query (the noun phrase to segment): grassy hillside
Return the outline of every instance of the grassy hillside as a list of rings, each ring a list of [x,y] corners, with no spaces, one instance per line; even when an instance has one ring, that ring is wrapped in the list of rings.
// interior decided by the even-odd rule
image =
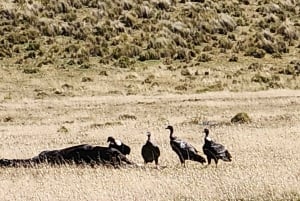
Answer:
[[[299,13],[300,5],[298,1],[267,1],[251,1],[247,0],[233,1],[196,0],[190,1],[161,0],[143,1],[123,0],[119,1],[103,0],[5,0],[0,2],[0,52],[2,81],[14,83],[18,82],[28,83],[28,78],[25,74],[41,74],[33,77],[39,82],[44,79],[49,79],[56,83],[60,80],[69,81],[66,77],[58,77],[67,71],[66,75],[76,77],[76,84],[70,83],[75,88],[80,88],[78,81],[87,82],[94,85],[104,79],[119,81],[123,84],[110,85],[115,87],[110,90],[102,90],[102,93],[140,94],[149,92],[200,93],[205,91],[228,90],[232,91],[251,90],[263,90],[271,88],[284,88],[299,89],[300,57],[300,22]],[[57,91],[57,87],[61,88],[64,83],[59,86],[50,86],[51,90],[43,89],[48,94]],[[6,75],[8,71],[19,78]]]

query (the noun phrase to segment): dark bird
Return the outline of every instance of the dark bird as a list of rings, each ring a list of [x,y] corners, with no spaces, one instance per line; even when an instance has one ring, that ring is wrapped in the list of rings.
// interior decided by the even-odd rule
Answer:
[[[125,155],[129,155],[130,154],[131,148],[127,145],[123,143],[119,140],[117,140],[110,136],[109,138],[108,136],[107,142],[109,142],[109,148],[114,148],[118,150],[123,154]]]
[[[213,141],[209,136],[208,138],[209,132],[209,131],[206,127],[204,130],[205,135],[203,149],[204,154],[207,156],[208,165],[210,165],[212,158],[215,162],[217,168],[217,165],[219,159],[220,159],[224,161],[230,162],[232,157],[231,155],[226,148],[222,145]]]
[[[147,132],[148,140],[147,138],[146,144],[142,146],[142,148],[141,153],[144,160],[144,164],[150,163],[154,161],[155,161],[155,165],[158,166],[158,159],[160,155],[160,151],[159,147],[152,142],[151,141],[150,136],[151,138],[151,133],[149,132]]]
[[[112,148],[97,146],[87,145],[89,144],[82,144],[84,145],[79,145],[56,150],[51,150],[43,151],[38,155],[32,158],[26,159],[0,159],[0,167],[33,167],[40,164],[59,165],[68,164],[85,165],[89,165],[93,166],[96,164],[100,165],[101,164],[105,165],[109,164],[115,167],[119,167],[124,163],[133,165],[134,163],[128,160],[125,155],[122,154],[119,150]]]
[[[185,168],[185,160],[189,160],[196,161],[202,163],[202,164],[206,162],[205,158],[204,158],[198,154],[198,152],[195,147],[194,147],[190,144],[180,139],[179,139],[175,136],[173,136],[173,127],[169,125],[166,129],[170,130],[170,144],[173,150],[174,151],[175,151],[179,158],[182,165],[183,164]]]

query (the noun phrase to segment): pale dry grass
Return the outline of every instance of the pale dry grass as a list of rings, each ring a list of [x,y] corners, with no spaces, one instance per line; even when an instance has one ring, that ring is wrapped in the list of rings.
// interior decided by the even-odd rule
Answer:
[[[160,145],[162,154],[160,160],[161,165],[167,167],[160,170],[155,169],[153,163],[145,168],[128,168],[114,169],[102,167],[93,168],[89,167],[42,167],[34,169],[18,168],[0,169],[0,194],[1,200],[300,200],[300,157],[298,150],[300,143],[299,137],[300,91],[281,90],[277,91],[238,93],[223,92],[198,95],[125,96],[85,97],[68,97],[56,99],[52,98],[40,100],[27,99],[2,101],[0,107],[1,111],[0,134],[1,138],[0,153],[0,158],[25,158],[33,156],[46,149],[52,149],[65,147],[83,143],[105,145],[107,136],[112,135],[122,139],[132,147],[131,159],[139,164],[143,163],[140,153],[141,147],[146,140],[145,131],[152,131],[154,140]],[[218,168],[205,166],[192,162],[187,162],[187,168],[180,167],[178,158],[169,146],[168,132],[164,128],[167,123],[174,125],[176,135],[190,142],[202,152],[203,136],[202,131],[206,123],[211,124],[212,137],[227,146],[233,156],[233,163],[220,163]],[[230,118],[240,111],[246,111],[252,119],[252,123],[244,125],[230,125]],[[123,114],[135,115],[136,119],[118,119]],[[67,134],[57,131],[64,125],[68,130]],[[113,126],[92,127],[92,125],[109,123]],[[3,122],[4,117],[11,117],[11,121]]]

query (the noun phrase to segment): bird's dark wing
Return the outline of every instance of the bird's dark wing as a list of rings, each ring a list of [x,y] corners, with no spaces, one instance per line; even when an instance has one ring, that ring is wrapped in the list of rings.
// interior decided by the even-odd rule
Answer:
[[[143,145],[142,148],[141,153],[144,160],[146,160],[148,155],[149,148],[148,148],[147,144]]]
[[[203,152],[209,157],[217,158],[221,159],[225,161],[231,161],[231,156],[227,149],[221,144],[217,143],[213,141],[208,141],[210,142],[206,142],[203,147]]]
[[[188,143],[189,147],[189,150],[194,152],[198,153],[198,151],[195,147]]]
[[[122,143],[121,147],[122,151],[121,152],[126,155],[129,155],[130,154],[131,148],[127,145],[123,143]]]
[[[177,142],[179,141],[174,141],[176,140],[170,142],[172,148],[176,153],[179,157],[182,163],[184,160],[184,158],[181,152],[181,150],[184,150],[180,147],[180,143]]]
[[[156,156],[160,156],[160,151],[159,147],[155,144],[151,143],[152,145],[153,151],[155,152]]]
[[[223,145],[218,143],[212,142],[211,145],[211,149],[215,151],[213,152],[220,154],[225,153],[226,149]]]
[[[198,152],[196,148],[189,143],[186,142],[180,139],[177,139],[173,141],[176,142],[180,148],[180,149],[187,150],[193,152]]]

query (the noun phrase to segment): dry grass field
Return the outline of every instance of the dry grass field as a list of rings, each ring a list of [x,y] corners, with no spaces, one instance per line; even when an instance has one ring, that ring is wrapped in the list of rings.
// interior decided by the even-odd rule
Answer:
[[[0,153],[1,158],[26,158],[34,156],[43,150],[66,147],[82,143],[97,145],[105,145],[107,136],[112,135],[121,139],[132,147],[132,153],[129,158],[139,164],[143,163],[140,151],[146,139],[145,132],[150,130],[153,134],[153,138],[161,148],[160,164],[166,167],[159,170],[154,168],[154,164],[150,164],[146,167],[112,169],[105,167],[78,167],[72,166],[56,167],[20,168],[0,168],[0,194],[1,200],[300,200],[300,156],[298,152],[300,144],[299,136],[300,104],[300,91],[288,90],[270,91],[234,93],[230,92],[212,92],[195,95],[171,95],[143,96],[139,95],[125,96],[118,95],[110,96],[87,96],[40,99],[25,98],[17,100],[3,100],[0,105],[1,115],[0,134],[1,138]],[[176,135],[188,141],[202,151],[203,141],[203,128],[207,127],[211,130],[213,139],[224,144],[229,149],[233,156],[233,161],[229,163],[221,162],[217,169],[213,165],[209,167],[189,161],[186,168],[181,167],[177,157],[170,147],[169,142],[169,133],[164,128],[167,123],[174,125]],[[231,124],[230,119],[237,113],[242,111],[247,112],[253,121],[247,124]]]
[[[300,2],[295,0],[230,0],[226,1],[212,0],[58,0],[1,0],[0,8],[0,158],[29,158],[45,150],[57,149],[80,144],[106,145],[107,136],[115,136],[131,146],[132,152],[128,158],[142,165],[141,148],[146,140],[146,132],[151,131],[154,139],[161,148],[160,170],[153,165],[115,169],[108,167],[82,167],[70,166],[54,167],[44,166],[33,168],[0,168],[0,200],[140,200],[187,200],[264,200],[268,201],[287,200],[300,201],[300,195],[300,84]],[[225,145],[233,156],[232,163],[220,162],[217,169],[213,164],[209,167],[188,160],[186,168],[180,166],[178,158],[171,149],[169,142],[169,133],[165,128],[167,124],[173,125],[177,136],[193,144],[201,153],[204,140],[203,128],[209,128],[213,139]],[[252,122],[244,124],[231,124],[231,118],[239,112],[247,112]]]

